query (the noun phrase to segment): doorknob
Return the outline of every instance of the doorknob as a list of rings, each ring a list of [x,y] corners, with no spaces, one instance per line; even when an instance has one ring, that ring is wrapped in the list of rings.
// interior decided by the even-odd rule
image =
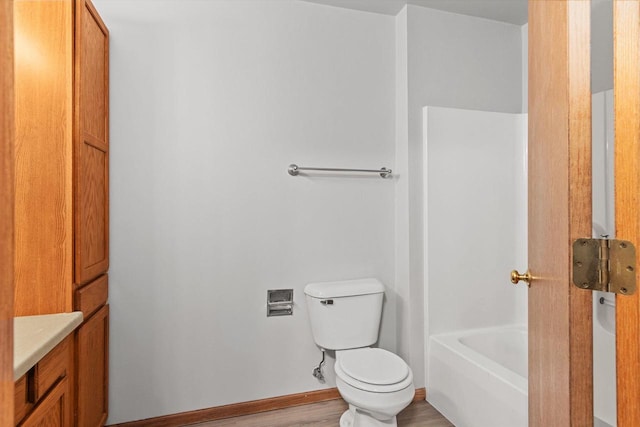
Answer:
[[[526,282],[528,287],[532,286],[531,285],[532,275],[531,275],[529,270],[524,274],[520,274],[517,270],[513,270],[511,273],[511,283],[516,284],[520,282],[518,281],[522,281]]]

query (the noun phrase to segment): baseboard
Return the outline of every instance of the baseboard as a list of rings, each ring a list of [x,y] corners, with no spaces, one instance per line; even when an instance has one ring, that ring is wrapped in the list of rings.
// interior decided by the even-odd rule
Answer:
[[[111,425],[110,427],[179,427],[185,425],[259,413],[279,409],[338,399],[342,398],[336,388],[308,392],[238,403],[164,416],[142,420]],[[426,388],[417,388],[413,402],[426,400]]]
[[[341,398],[337,388],[328,389],[308,392],[238,403],[193,411],[113,425],[109,427],[176,427],[202,422],[258,413],[273,410],[280,409],[331,400],[339,399]]]

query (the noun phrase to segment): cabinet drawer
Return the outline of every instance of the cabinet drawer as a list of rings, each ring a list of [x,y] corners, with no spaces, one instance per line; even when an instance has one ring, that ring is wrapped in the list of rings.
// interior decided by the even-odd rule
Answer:
[[[85,321],[102,306],[106,304],[108,297],[108,277],[106,274],[102,276],[76,291],[75,296],[74,306],[76,310],[82,311]]]
[[[47,354],[21,378],[15,382],[15,417],[16,425],[23,426],[29,425],[48,426],[59,425],[50,423],[38,424],[29,424],[28,420],[33,420],[41,410],[39,410],[43,403],[48,400],[53,391],[59,389],[61,384],[66,384],[70,381],[73,361],[74,337],[71,335],[66,338]],[[60,408],[64,410],[60,417],[64,416],[65,422],[62,426],[70,426],[70,419],[67,406],[71,404],[68,396]],[[66,385],[64,389],[67,394]]]
[[[30,403],[28,393],[28,382],[27,380],[28,374],[24,374],[15,384],[15,420],[22,420],[29,411],[33,405]]]
[[[46,355],[35,367],[35,399],[40,400],[58,380],[67,376],[69,373],[68,371],[72,363],[72,352],[71,337],[68,337]]]

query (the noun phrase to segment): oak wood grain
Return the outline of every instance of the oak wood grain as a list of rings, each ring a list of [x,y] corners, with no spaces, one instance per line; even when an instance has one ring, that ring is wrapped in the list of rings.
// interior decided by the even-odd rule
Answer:
[[[71,3],[60,0],[43,2],[15,2],[16,52],[15,78],[16,102],[16,143],[15,150],[16,184],[15,188],[16,242],[15,315],[26,315],[68,312],[72,309],[73,240],[72,235],[72,128],[73,112],[72,95],[73,61],[72,26],[73,12]]]
[[[593,424],[591,326],[591,293],[575,288],[571,282],[571,239],[591,236],[591,112],[589,58],[590,2],[555,2],[535,0],[529,2],[529,266],[534,278],[529,293],[529,426],[588,426]]]
[[[73,336],[69,336],[59,344],[37,363],[35,370],[35,399],[40,401],[56,382],[62,378],[69,376],[73,361],[73,357],[72,352],[73,348]]]
[[[566,277],[569,294],[569,311],[568,315],[570,359],[569,365],[570,407],[571,426],[587,427],[593,425],[593,337],[592,292],[583,290],[573,285],[572,274],[573,240],[592,236],[592,108],[590,58],[591,9],[590,2],[579,1],[567,2],[568,18],[568,91],[569,125],[568,129],[569,159],[569,240],[567,244],[570,250],[569,256],[566,261]]]
[[[633,241],[636,246],[636,256],[640,258],[640,221],[638,208],[640,201],[640,3],[636,1],[614,1],[614,82],[615,148],[615,210],[616,238]],[[640,425],[640,331],[640,291],[631,296],[616,295],[616,354],[617,384],[617,425],[621,427],[632,427]],[[640,284],[640,277],[636,269],[636,279]],[[636,258],[637,266],[640,259]]]
[[[68,427],[73,425],[71,407],[68,402],[69,398],[69,381],[66,377],[59,382],[20,424],[19,427]]]
[[[98,312],[84,322],[77,331],[76,347],[77,357],[77,395],[77,425],[85,427],[94,427],[103,426],[106,420],[108,412],[108,357],[109,323],[109,306],[105,305]]]
[[[74,305],[82,311],[86,320],[77,333],[76,356],[76,424],[80,426],[95,427],[104,425],[108,412],[108,372],[109,308],[105,305],[107,298],[107,281],[106,274],[109,264],[109,48],[109,32],[90,0],[75,0],[75,33],[74,82],[75,86],[74,159],[74,216],[75,266],[74,280],[76,289]]]
[[[15,382],[14,395],[14,408],[15,406],[14,417],[11,421],[11,424],[6,425],[14,425],[14,420],[22,420],[26,414],[30,411],[34,404],[30,400],[28,394],[27,380],[27,376],[25,373],[19,380]]]
[[[14,290],[14,130],[14,72],[13,60],[14,56],[13,31],[13,1],[1,0],[0,5],[0,426],[12,425],[14,418],[13,342]]]
[[[73,335],[70,335],[48,353],[22,377],[15,384],[15,425],[57,426],[68,427],[73,425],[72,415],[73,393],[71,384],[74,359],[72,350],[74,341]],[[49,396],[56,393],[60,395],[51,401]],[[64,381],[65,385],[61,388],[57,387]]]
[[[109,32],[90,0],[76,0],[75,43],[75,87],[76,91],[75,104],[75,193],[75,280],[77,287],[87,283],[108,270],[109,256],[109,159],[108,150],[109,128]]]
[[[75,292],[74,304],[75,310],[82,311],[84,319],[87,319],[107,302],[108,296],[108,276],[105,274],[81,288]]]

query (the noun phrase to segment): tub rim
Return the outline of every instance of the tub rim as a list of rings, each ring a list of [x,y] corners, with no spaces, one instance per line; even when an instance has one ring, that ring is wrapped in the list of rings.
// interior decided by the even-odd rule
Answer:
[[[523,377],[519,374],[504,366],[498,362],[478,352],[460,341],[462,338],[470,336],[508,330],[526,333],[528,336],[528,330],[525,324],[510,324],[506,325],[461,330],[442,333],[430,336],[428,340],[438,344],[446,348],[476,367],[498,379],[508,385],[513,387],[528,397],[528,377]],[[428,352],[432,351],[431,345]]]

